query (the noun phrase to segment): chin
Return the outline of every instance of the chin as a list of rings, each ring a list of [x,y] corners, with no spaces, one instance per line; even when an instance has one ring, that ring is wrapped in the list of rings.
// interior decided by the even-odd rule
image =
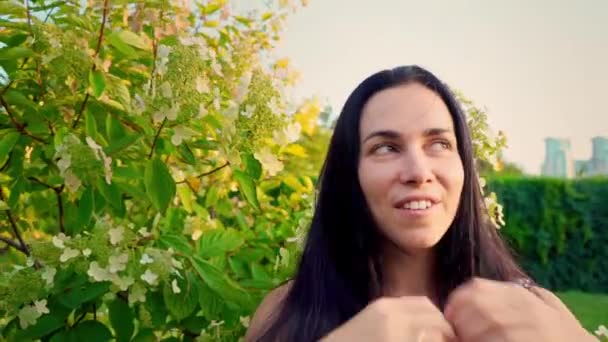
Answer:
[[[404,251],[410,253],[421,252],[429,250],[435,247],[439,242],[443,236],[443,234],[435,233],[429,231],[425,229],[426,230],[408,232],[407,234],[403,234],[399,236],[397,241],[394,241],[397,246]]]

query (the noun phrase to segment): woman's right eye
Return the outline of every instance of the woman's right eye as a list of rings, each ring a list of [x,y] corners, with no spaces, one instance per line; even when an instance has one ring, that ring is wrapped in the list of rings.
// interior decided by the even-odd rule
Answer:
[[[396,148],[393,146],[389,144],[383,143],[384,144],[379,144],[373,147],[372,152],[376,154],[385,154],[396,151]]]

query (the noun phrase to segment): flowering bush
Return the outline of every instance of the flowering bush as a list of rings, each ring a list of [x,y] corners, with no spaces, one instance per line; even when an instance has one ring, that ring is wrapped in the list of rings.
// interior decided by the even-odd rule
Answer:
[[[288,96],[297,76],[286,59],[275,59],[271,52],[287,14],[300,5],[284,0],[268,4],[268,12],[233,13],[226,0],[212,0],[194,3],[180,0],[126,1],[8,1],[0,2],[0,158],[0,240],[5,247],[0,257],[0,337],[9,340],[51,340],[183,341],[238,340],[244,333],[253,310],[267,291],[282,283],[293,273],[303,235],[312,215],[315,170],[301,165],[319,165],[329,134],[328,125],[318,125],[319,103],[311,99],[298,104]],[[486,141],[476,152],[490,160],[501,146],[484,133],[485,115],[471,116],[475,139]],[[492,217],[502,221],[499,208]]]
[[[113,2],[107,0],[86,2],[14,1],[0,3],[2,18],[0,61],[2,71],[0,130],[0,205],[3,212],[1,241],[22,255],[4,252],[0,282],[0,324],[3,336],[9,340],[42,339],[46,340],[87,339],[129,341],[155,340],[161,338],[188,340],[235,340],[245,332],[251,312],[266,291],[282,283],[291,273],[297,251],[298,235],[309,221],[313,188],[310,176],[285,174],[283,160],[305,149],[296,144],[305,125],[313,127],[320,108],[315,102],[297,103],[288,100],[288,90],[297,76],[286,60],[276,59],[270,54],[285,16],[299,5],[285,1],[269,5],[268,12],[233,14],[225,0],[193,4],[183,1]]]

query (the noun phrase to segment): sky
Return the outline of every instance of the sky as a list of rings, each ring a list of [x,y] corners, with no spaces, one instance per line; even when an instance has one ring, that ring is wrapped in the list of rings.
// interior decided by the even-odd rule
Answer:
[[[506,1],[470,0],[428,0],[420,1],[398,0],[310,0],[307,7],[302,8],[288,19],[276,52],[278,56],[288,56],[302,77],[295,89],[296,96],[318,95],[329,102],[338,113],[346,98],[359,82],[376,71],[401,65],[417,64],[430,70],[452,87],[458,89],[478,105],[487,109],[491,128],[506,132],[509,145],[504,154],[506,160],[518,164],[528,173],[539,174],[544,157],[544,138],[551,136],[571,139],[573,158],[589,159],[591,155],[591,136],[608,135],[608,1],[604,0],[512,0]]]

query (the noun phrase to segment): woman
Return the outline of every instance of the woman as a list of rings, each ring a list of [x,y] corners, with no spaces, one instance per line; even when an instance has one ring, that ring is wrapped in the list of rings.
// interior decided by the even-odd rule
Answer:
[[[348,98],[337,122],[319,182],[319,193],[314,215],[298,270],[293,280],[271,292],[256,311],[246,338],[250,341],[460,341],[593,341],[563,304],[548,291],[532,286],[529,281],[518,287],[513,281],[527,279],[486,217],[475,168],[471,138],[463,113],[449,89],[431,73],[417,66],[409,66],[379,72],[364,80]]]

